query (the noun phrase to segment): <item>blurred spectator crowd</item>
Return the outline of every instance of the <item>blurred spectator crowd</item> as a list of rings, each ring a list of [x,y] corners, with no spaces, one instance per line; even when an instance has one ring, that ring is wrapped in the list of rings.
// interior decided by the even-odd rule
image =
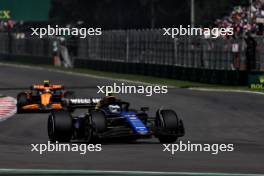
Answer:
[[[229,27],[234,28],[234,32],[235,36],[241,36],[248,32],[258,35],[263,35],[264,33],[264,0],[252,0],[250,5],[245,7],[239,6],[234,7],[230,14],[226,16],[221,19],[217,19],[215,22],[215,25],[220,28],[224,28]]]
[[[14,28],[15,24],[15,21],[11,20],[0,20],[0,33],[2,31],[6,31],[6,30]]]

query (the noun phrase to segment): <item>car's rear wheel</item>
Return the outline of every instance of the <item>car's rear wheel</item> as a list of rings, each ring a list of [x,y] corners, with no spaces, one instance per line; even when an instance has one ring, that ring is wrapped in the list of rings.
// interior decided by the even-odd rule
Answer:
[[[178,127],[179,120],[176,113],[172,110],[159,110],[157,111],[156,120],[156,127],[162,130],[162,131],[166,131],[170,132],[173,131],[177,131]],[[178,139],[177,135],[169,134],[164,134],[162,133],[157,136],[160,142],[163,143],[173,143]]]
[[[97,141],[99,134],[105,131],[107,127],[106,124],[106,119],[104,113],[100,111],[93,111],[92,110],[90,118],[87,118],[86,122],[85,120],[85,139],[87,143],[95,143]]]
[[[91,114],[92,127],[94,128],[95,132],[100,133],[105,131],[106,129],[106,119],[104,113],[101,111],[92,111]]]
[[[84,138],[87,143],[92,143],[93,141],[93,129],[89,118],[86,118],[85,121],[85,127],[84,134]]]
[[[48,119],[48,135],[51,142],[56,142],[54,141],[63,142],[68,142],[71,140],[72,134],[72,119],[70,113],[66,111],[62,110],[58,111],[52,111]]]

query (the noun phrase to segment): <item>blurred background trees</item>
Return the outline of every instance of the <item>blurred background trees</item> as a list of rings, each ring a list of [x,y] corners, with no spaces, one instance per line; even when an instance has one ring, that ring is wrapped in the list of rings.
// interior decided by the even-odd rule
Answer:
[[[179,24],[186,25],[190,24],[190,0],[51,0],[50,18],[54,23],[61,24],[74,24],[79,22],[86,26],[97,26],[106,29],[130,29],[153,28],[171,27],[181,25]],[[210,26],[217,18],[221,18],[226,15],[232,10],[234,6],[241,5],[248,5],[250,0],[195,0],[195,16],[196,26],[202,25],[203,26]]]

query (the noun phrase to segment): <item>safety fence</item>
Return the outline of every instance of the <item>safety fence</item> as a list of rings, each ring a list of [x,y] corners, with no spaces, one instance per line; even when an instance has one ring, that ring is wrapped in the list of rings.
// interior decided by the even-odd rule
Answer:
[[[38,64],[52,64],[52,60],[51,59],[53,47],[52,45],[53,41],[53,39],[47,38],[43,39],[35,38],[31,38],[30,35],[27,35],[23,33],[0,33],[0,59],[10,61],[24,62]]]
[[[112,31],[104,32],[102,36],[90,37],[86,40],[80,40],[78,50],[78,58],[85,59],[100,60],[133,63],[158,64],[159,65],[172,65],[184,67],[209,69],[226,70],[245,70],[245,44],[243,40],[239,39],[235,40],[213,39],[207,39],[200,37],[180,37],[176,39],[173,39],[167,36],[163,36],[162,31],[158,30],[146,30],[142,31],[138,30],[133,30],[131,31]]]
[[[66,39],[66,45],[73,60],[76,67],[90,68],[100,70],[128,73],[150,75],[205,82],[231,84],[245,84],[247,79],[246,68],[246,44],[243,38],[235,39],[225,39],[219,38],[215,39],[202,37],[198,36],[180,37],[173,39],[168,36],[164,36],[162,30],[119,30],[115,31],[104,31],[101,36],[89,36],[85,39],[74,38]],[[0,59],[5,59],[21,61],[39,63],[52,63],[52,55],[54,48],[61,42],[56,38],[32,38],[29,34],[17,33],[0,33]],[[257,41],[255,71],[264,71],[264,38],[259,37],[254,39]]]

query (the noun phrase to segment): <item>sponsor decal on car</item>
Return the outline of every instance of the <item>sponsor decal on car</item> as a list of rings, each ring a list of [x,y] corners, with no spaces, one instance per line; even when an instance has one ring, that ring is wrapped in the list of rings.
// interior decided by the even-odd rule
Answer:
[[[141,134],[147,134],[149,132],[145,125],[142,122],[135,114],[134,112],[123,112],[122,114],[126,119],[131,126],[134,131],[135,132]]]
[[[73,104],[86,104],[97,103],[102,99],[98,98],[90,98],[92,99],[88,98],[90,99],[84,98],[80,99],[70,99],[70,103]]]

